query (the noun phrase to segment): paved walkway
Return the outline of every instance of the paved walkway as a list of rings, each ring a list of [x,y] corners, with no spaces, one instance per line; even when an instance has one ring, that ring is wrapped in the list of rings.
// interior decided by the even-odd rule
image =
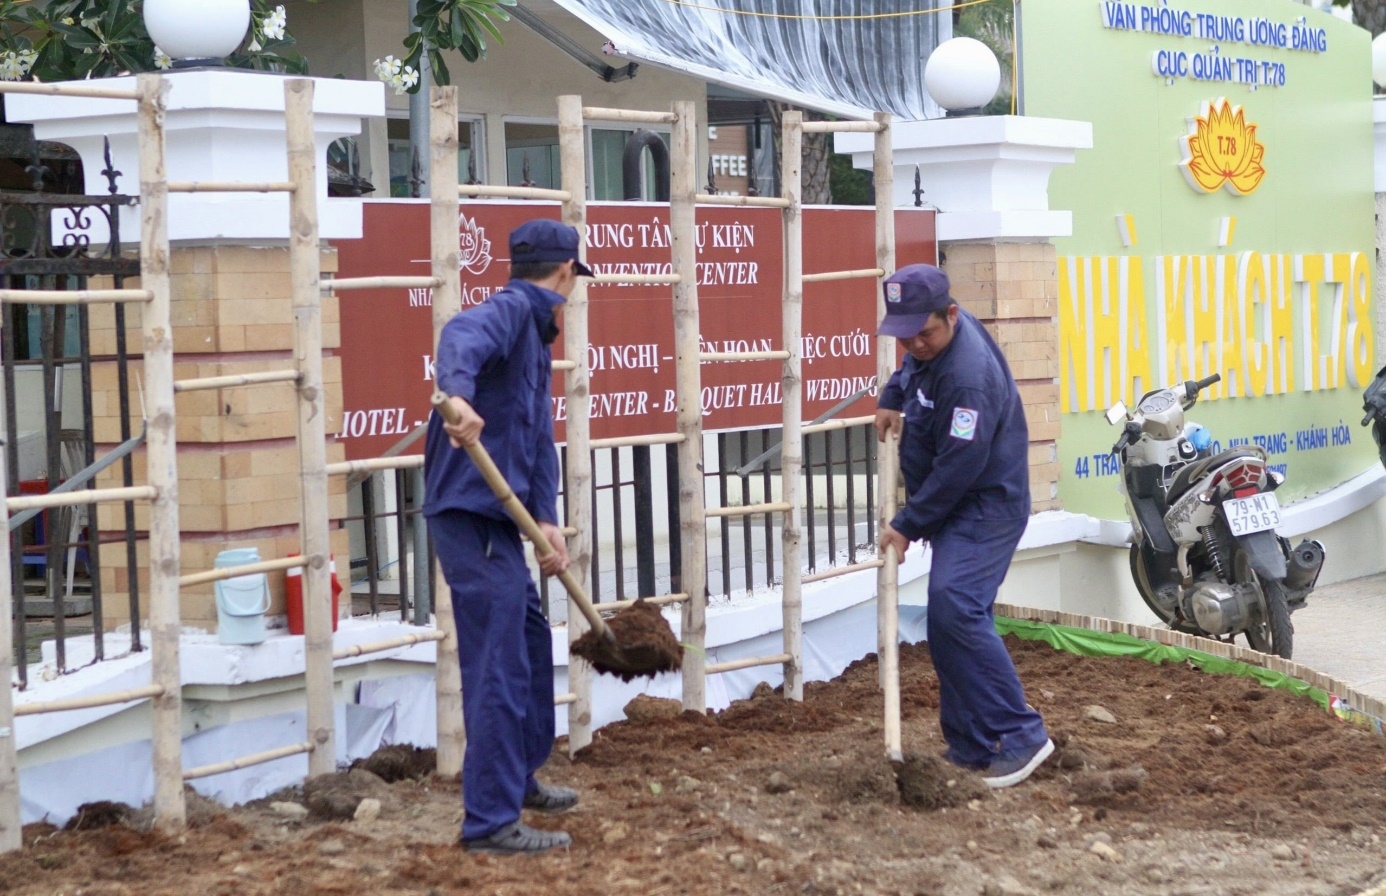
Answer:
[[[1291,617],[1295,628],[1293,660],[1345,681],[1362,693],[1386,701],[1386,574],[1379,574],[1319,588],[1311,595],[1305,608]]]

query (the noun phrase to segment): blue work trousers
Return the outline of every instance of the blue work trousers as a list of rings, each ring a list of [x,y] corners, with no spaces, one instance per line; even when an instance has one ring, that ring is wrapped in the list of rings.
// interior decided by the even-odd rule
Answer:
[[[451,595],[461,670],[466,747],[462,779],[465,812],[461,837],[468,840],[487,836],[519,819],[524,795],[537,787],[534,774],[550,756],[555,736],[552,636],[549,622],[543,616],[538,593],[525,562],[524,550],[517,527],[511,522],[461,511],[445,511],[429,518],[430,530]]]
[[[931,541],[933,552],[928,592],[927,637],[940,688],[940,721],[951,759],[964,765],[985,766],[1001,754],[1023,751],[1043,744],[1048,737],[1041,716],[1027,706],[1019,676],[994,624],[993,605],[1027,521],[985,521],[954,518]]]

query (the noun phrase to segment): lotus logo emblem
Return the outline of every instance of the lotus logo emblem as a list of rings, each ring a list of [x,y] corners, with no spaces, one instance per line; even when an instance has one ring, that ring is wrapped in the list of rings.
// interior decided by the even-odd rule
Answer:
[[[459,248],[460,268],[474,275],[480,275],[486,271],[492,260],[490,253],[491,243],[485,236],[485,229],[477,225],[475,221],[463,214],[459,218]]]
[[[1190,134],[1179,139],[1184,160],[1179,164],[1190,185],[1199,192],[1212,193],[1225,186],[1233,195],[1248,195],[1258,188],[1266,172],[1262,164],[1264,147],[1256,138],[1257,126],[1246,122],[1242,106],[1232,106],[1225,97],[1205,104],[1200,115],[1190,120]]]

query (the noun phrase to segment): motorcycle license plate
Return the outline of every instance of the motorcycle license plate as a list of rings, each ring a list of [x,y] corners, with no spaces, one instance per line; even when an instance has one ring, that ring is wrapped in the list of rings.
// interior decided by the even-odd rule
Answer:
[[[1279,502],[1273,493],[1264,493],[1248,497],[1228,499],[1222,503],[1233,536],[1240,536],[1275,528],[1280,525]]]

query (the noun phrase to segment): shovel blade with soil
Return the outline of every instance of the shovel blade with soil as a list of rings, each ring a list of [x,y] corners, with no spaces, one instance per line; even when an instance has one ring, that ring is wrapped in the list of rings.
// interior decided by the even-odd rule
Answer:
[[[570,652],[590,662],[597,672],[616,676],[627,682],[636,677],[652,677],[661,672],[672,672],[681,669],[683,649],[658,608],[642,599],[605,621],[607,636],[594,628],[582,635],[570,646]]]

